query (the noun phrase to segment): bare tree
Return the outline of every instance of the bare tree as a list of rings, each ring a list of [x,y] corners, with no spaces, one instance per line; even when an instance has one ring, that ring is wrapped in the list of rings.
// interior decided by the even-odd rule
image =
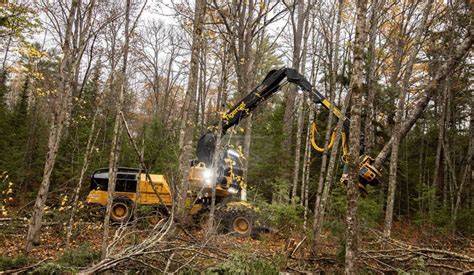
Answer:
[[[367,0],[357,0],[357,9],[356,30],[353,54],[353,62],[351,83],[350,87],[351,93],[351,100],[352,104],[351,111],[350,140],[349,145],[350,149],[348,162],[349,168],[347,188],[346,238],[345,265],[345,274],[355,274],[355,262],[357,257],[358,243],[357,203],[358,197],[359,158],[360,144],[361,123],[363,72],[363,50],[366,38],[366,26]]]
[[[297,192],[300,166],[300,156],[303,116],[303,96],[297,95],[297,87],[293,85],[290,87],[285,107],[284,128],[285,138],[283,144],[283,150],[289,156],[291,135],[292,131],[285,131],[291,129],[293,123],[292,118],[295,106],[294,105],[295,100],[298,100],[297,109],[297,129],[295,153],[293,176],[293,180],[291,184],[290,195],[292,204],[296,203]],[[300,71],[302,55],[304,51],[305,45],[303,42],[304,29],[307,24],[306,20],[310,10],[311,4],[305,6],[305,1],[299,0],[293,7],[289,7],[291,24],[293,32],[293,43],[292,68]]]
[[[187,88],[184,103],[182,121],[180,128],[180,136],[179,145],[180,149],[179,160],[179,165],[182,181],[178,194],[177,202],[178,217],[182,219],[185,213],[185,203],[189,184],[188,175],[192,150],[193,135],[195,128],[194,121],[195,123],[196,105],[196,95],[198,83],[199,69],[199,58],[202,42],[203,22],[206,10],[206,0],[195,0],[195,8],[193,32],[192,39],[191,55]]]
[[[48,194],[51,174],[54,168],[58,150],[64,127],[68,121],[73,93],[77,88],[78,69],[84,52],[92,35],[91,29],[93,12],[95,7],[95,1],[93,0],[86,6],[86,12],[81,14],[82,4],[82,0],[73,0],[68,10],[66,18],[62,22],[49,3],[43,3],[47,14],[56,25],[59,38],[61,42],[62,56],[59,67],[59,86],[56,105],[56,109],[52,112],[53,116],[48,141],[48,151],[45,163],[43,177],[36,200],[33,214],[31,218],[26,243],[26,251],[29,252],[32,248],[33,244],[38,242],[39,234],[42,224],[42,218],[45,205]]]

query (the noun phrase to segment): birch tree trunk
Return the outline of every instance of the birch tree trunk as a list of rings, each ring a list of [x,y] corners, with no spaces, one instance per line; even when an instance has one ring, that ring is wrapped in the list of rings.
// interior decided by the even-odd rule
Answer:
[[[300,97],[300,101],[298,105],[297,116],[298,114],[297,125],[297,142],[295,150],[295,157],[293,178],[292,199],[292,204],[296,204],[296,200],[298,185],[300,168],[301,154],[301,143],[304,119],[304,103],[307,97],[308,96],[304,95]],[[305,74],[306,65],[307,47],[310,31],[310,21],[308,16],[310,11],[312,7],[312,3],[310,2],[304,13],[303,19],[307,19],[304,24],[304,30],[303,43],[301,53],[301,59],[300,66],[299,70],[301,74]],[[300,201],[303,203],[304,197],[304,192],[305,162],[303,161],[302,175],[301,182],[302,180]],[[306,148],[309,144],[309,140],[308,135],[306,135],[305,144],[305,153],[303,158],[307,157],[306,153],[312,148]]]
[[[390,161],[389,186],[387,204],[384,226],[384,236],[388,238],[390,235],[393,218],[393,213],[395,194],[397,175],[398,152],[401,139],[401,129],[404,111],[405,109],[405,100],[409,85],[414,63],[420,47],[422,37],[425,30],[427,20],[433,0],[427,2],[424,10],[421,24],[417,30],[414,40],[414,44],[412,49],[406,66],[406,70],[403,81],[402,88],[400,92],[398,104],[395,119],[395,127],[392,136],[394,140],[392,144],[392,152]]]
[[[345,274],[355,274],[355,264],[357,256],[358,244],[357,202],[359,194],[358,188],[359,162],[360,144],[361,122],[363,74],[363,50],[366,37],[365,37],[367,6],[367,0],[357,0],[357,11],[356,30],[353,54],[353,63],[351,83],[350,87],[352,99],[350,134],[350,141],[349,145],[350,151],[348,163],[349,165],[349,170],[347,188],[346,238],[345,265]]]
[[[48,141],[48,151],[44,167],[43,178],[36,199],[32,216],[30,220],[25,249],[27,253],[31,251],[33,244],[39,243],[39,234],[42,224],[42,217],[49,189],[50,179],[55,163],[63,129],[68,120],[68,115],[70,111],[70,107],[72,96],[72,88],[70,85],[74,76],[72,54],[73,26],[76,19],[77,21],[77,12],[78,8],[81,4],[81,0],[73,0],[66,20],[65,27],[64,41],[62,47],[63,58],[61,60],[59,70],[60,86],[59,90],[58,107],[57,111],[53,112],[53,118],[50,129]]]
[[[301,60],[301,49],[303,36],[304,22],[306,16],[305,7],[305,0],[297,0],[296,5],[293,9],[289,8],[291,13],[290,18],[291,18],[293,33],[293,43],[292,64],[292,68],[299,71]],[[291,146],[293,137],[293,115],[295,108],[295,101],[298,96],[297,93],[297,88],[295,85],[291,85],[286,96],[283,131],[284,135],[283,148],[283,160],[285,161],[290,159]],[[296,201],[292,198],[296,195],[296,191],[299,173],[293,173],[293,180],[290,184],[290,192],[291,202],[293,203]],[[299,147],[296,147],[298,158],[300,158]],[[299,142],[301,145],[301,134],[300,136]],[[300,168],[298,167],[294,167],[295,170]],[[295,14],[297,14],[296,21],[295,20]],[[295,166],[297,161],[295,159]],[[300,108],[299,104],[297,108]]]
[[[111,149],[109,157],[108,187],[107,191],[108,193],[108,197],[105,214],[103,225],[104,227],[102,243],[102,259],[106,259],[107,255],[109,226],[110,217],[115,189],[118,166],[117,168],[120,151],[121,135],[122,121],[120,115],[122,111],[127,85],[127,66],[129,50],[130,30],[129,32],[130,21],[131,0],[127,0],[125,10],[125,39],[123,47],[123,61],[120,78],[121,85],[119,91],[118,97],[116,100],[114,124],[113,132],[112,134]]]
[[[303,107],[304,97],[300,97],[298,100],[297,115],[297,126],[296,143],[295,154],[294,167],[292,187],[291,198],[291,202],[294,206],[296,203],[297,193],[299,178],[300,165],[301,153],[301,144],[303,124]]]
[[[180,131],[180,142],[179,169],[181,173],[181,178],[182,182],[178,190],[177,204],[178,218],[184,219],[185,213],[185,202],[187,197],[187,193],[189,185],[188,175],[192,151],[193,134],[196,126],[193,123],[196,110],[196,96],[198,82],[199,70],[199,57],[201,49],[202,39],[203,22],[206,6],[206,0],[195,0],[195,9],[193,33],[188,83],[185,98],[183,110],[184,109]]]
[[[368,42],[367,65],[367,77],[366,81],[367,91],[367,114],[365,122],[365,143],[366,151],[369,155],[375,143],[375,129],[374,124],[375,116],[376,112],[374,103],[376,94],[375,83],[376,85],[376,74],[375,67],[376,63],[375,52],[375,46],[377,34],[377,31],[381,10],[384,6],[386,0],[373,0],[370,18],[370,27],[368,37],[369,44]]]
[[[305,185],[306,174],[306,165],[308,157],[308,154],[311,150],[309,141],[310,133],[308,130],[310,128],[308,127],[306,132],[302,166],[301,178],[300,201],[300,205],[305,206],[304,202],[306,183]],[[305,21],[304,32],[303,45],[302,56],[302,60],[300,68],[300,73],[304,75],[306,70],[307,54],[308,43],[310,32],[310,26],[314,27],[314,24],[309,19]],[[300,113],[298,117],[298,127],[301,129],[299,135],[302,136],[302,132],[304,127],[304,121],[305,111],[304,104],[308,99],[307,95],[304,95]],[[300,161],[301,159],[299,155],[297,158],[295,156],[295,162],[298,161],[298,165],[295,164],[295,171],[299,173]],[[300,154],[301,149],[298,149],[296,153]],[[314,67],[314,63],[311,69],[313,73]],[[306,221],[303,226],[306,230]],[[308,7],[308,16],[310,11],[310,7]],[[300,146],[296,148],[301,148],[301,140],[300,142]],[[297,190],[292,193],[296,195]],[[296,165],[299,168],[296,169]],[[312,63],[314,60],[312,58]],[[311,120],[311,118],[308,119]]]
[[[307,219],[309,208],[308,209],[309,177],[310,172],[311,154],[312,149],[310,141],[311,135],[311,126],[312,120],[314,116],[314,110],[312,105],[310,108],[308,115],[308,122],[307,131],[305,139],[305,149],[303,161],[302,174],[301,198],[301,204],[304,208],[304,222],[303,226],[306,231],[307,225]]]

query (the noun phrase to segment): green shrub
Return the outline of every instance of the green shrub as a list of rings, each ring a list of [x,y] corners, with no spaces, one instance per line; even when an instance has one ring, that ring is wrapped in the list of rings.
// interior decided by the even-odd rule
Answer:
[[[361,197],[358,201],[358,212],[359,220],[362,226],[367,227],[375,227],[379,222],[383,220],[384,214],[383,203],[378,201],[379,197],[374,195],[374,189],[369,185],[367,189],[369,194],[366,198]]]
[[[65,250],[62,256],[58,259],[58,263],[64,266],[81,268],[88,266],[95,261],[99,259],[99,252],[94,252],[88,243],[86,243],[76,248]]]
[[[259,192],[254,189],[250,189],[247,196],[248,198],[248,202],[256,207],[256,211],[258,215],[259,221],[263,223],[264,225],[272,227],[276,229],[280,229],[284,228],[288,232],[292,229],[301,228],[303,221],[303,216],[304,208],[298,203],[294,204],[296,205],[287,204],[287,200],[284,200],[284,202],[275,203],[275,202],[271,204],[266,202],[265,198]]]
[[[94,261],[99,259],[99,253],[93,251],[88,243],[85,243],[78,247],[66,250],[64,252],[58,259],[57,261],[44,263],[34,270],[33,273],[46,274],[53,274],[76,273],[80,269],[91,265]]]
[[[431,221],[435,228],[441,232],[439,233],[443,233],[451,231],[452,227],[452,222],[451,224],[452,218],[451,213],[449,209],[441,207],[441,208],[435,210],[434,213],[431,218]]]
[[[33,273],[38,274],[58,274],[71,273],[75,273],[78,271],[75,268],[68,266],[55,262],[48,262],[41,265],[33,271]]]
[[[282,229],[284,228],[287,233],[292,229],[301,228],[303,221],[303,214],[304,208],[299,204],[294,205],[280,204],[264,204],[259,207],[260,215],[262,220],[269,225],[278,229]]]
[[[474,218],[474,209],[460,209],[457,215],[457,218],[455,223],[456,231],[464,235],[470,236],[474,235],[474,222],[472,218],[473,216]]]
[[[17,269],[25,266],[28,264],[29,260],[25,255],[20,255],[16,257],[14,257],[0,256],[0,271],[4,271],[8,270]]]

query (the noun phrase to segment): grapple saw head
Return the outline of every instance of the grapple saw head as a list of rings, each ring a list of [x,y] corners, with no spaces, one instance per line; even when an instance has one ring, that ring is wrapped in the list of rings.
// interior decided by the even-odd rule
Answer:
[[[358,181],[359,190],[364,194],[368,194],[366,187],[368,185],[376,186],[380,184],[380,178],[382,175],[380,171],[373,166],[374,159],[367,155],[363,155],[359,164],[359,176]],[[340,182],[347,185],[348,179],[348,174],[347,163],[344,168],[344,172],[341,177]]]

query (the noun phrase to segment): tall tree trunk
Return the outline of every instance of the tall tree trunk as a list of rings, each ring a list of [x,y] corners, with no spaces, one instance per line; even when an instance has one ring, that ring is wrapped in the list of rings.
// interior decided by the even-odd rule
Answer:
[[[445,114],[444,129],[444,134],[442,142],[443,142],[442,148],[444,169],[444,174],[445,179],[443,182],[442,195],[443,203],[443,207],[447,210],[448,202],[448,189],[451,185],[451,183],[457,183],[455,168],[451,161],[450,153],[451,153],[448,136],[445,131],[450,128],[451,114],[451,109],[452,95],[450,89],[450,77],[448,77],[445,82],[446,90],[445,88],[446,98]],[[451,178],[449,177],[451,173]]]
[[[431,213],[435,206],[433,203],[437,201],[436,199],[439,187],[443,181],[444,183],[443,171],[440,171],[440,169],[444,169],[443,164],[443,149],[445,133],[446,115],[447,109],[446,111],[448,97],[446,91],[439,96],[441,100],[440,104],[441,108],[441,114],[438,123],[438,138],[435,158],[435,162],[432,185],[435,191],[431,199],[432,205],[430,205]]]
[[[400,92],[398,104],[395,119],[395,127],[392,136],[394,140],[392,144],[392,152],[390,162],[389,183],[389,187],[384,227],[384,236],[388,238],[390,236],[393,217],[393,213],[395,194],[397,178],[398,158],[399,147],[401,139],[401,130],[404,111],[405,113],[405,100],[408,89],[411,76],[416,57],[420,48],[421,40],[426,26],[427,20],[433,0],[430,0],[426,5],[423,13],[423,17],[414,39],[414,43],[406,67],[406,71],[403,80],[402,88]]]
[[[49,189],[50,179],[55,163],[64,125],[67,123],[69,114],[73,87],[70,86],[75,73],[73,70],[72,50],[73,36],[72,30],[77,14],[78,7],[82,4],[80,0],[73,0],[70,8],[65,27],[64,41],[62,47],[63,58],[60,63],[59,73],[60,79],[60,88],[61,94],[58,99],[58,110],[54,112],[49,134],[48,143],[48,151],[45,163],[42,181],[37,196],[34,207],[34,211],[30,221],[26,242],[26,253],[30,252],[34,243],[38,243],[39,239],[39,234],[42,224],[42,217]]]
[[[195,0],[195,9],[193,33],[188,83],[187,88],[184,105],[184,109],[180,131],[180,144],[179,167],[182,183],[178,190],[177,205],[178,217],[183,220],[185,213],[185,203],[189,186],[188,174],[190,166],[190,162],[192,151],[193,134],[195,129],[195,125],[193,125],[194,118],[196,111],[196,100],[195,96],[197,91],[198,78],[199,72],[199,57],[201,49],[203,24],[206,6],[206,0]]]
[[[300,202],[300,204],[304,207],[305,190],[306,186],[305,181],[306,183],[306,170],[308,155],[311,149],[310,147],[309,138],[310,132],[306,131],[304,151],[303,157],[301,179]],[[305,74],[306,65],[307,59],[307,55],[308,41],[310,33],[310,26],[313,25],[313,22],[310,23],[310,19],[305,22],[305,26],[303,42],[302,59],[300,73]],[[303,132],[305,111],[304,104],[308,98],[305,94],[302,104],[301,119],[301,126],[299,126]],[[311,73],[314,69],[314,64],[312,64]],[[305,218],[304,226],[306,229],[306,216]],[[300,157],[296,158],[294,159],[300,161]],[[296,152],[300,153],[300,149]],[[300,166],[299,162],[296,166]],[[299,116],[297,121],[300,121]],[[314,59],[311,60],[314,62]],[[311,118],[308,119],[311,120]]]
[[[311,106],[308,115],[308,122],[307,131],[305,139],[305,150],[303,160],[302,175],[301,198],[301,204],[304,208],[304,228],[306,231],[307,223],[307,217],[309,208],[308,207],[308,198],[309,182],[309,178],[311,158],[311,150],[312,150],[310,141],[311,135],[311,125],[314,114],[313,106]]]
[[[305,7],[305,0],[297,0],[296,5],[291,11],[291,18],[293,33],[293,43],[292,64],[292,68],[296,70],[300,70],[301,56],[301,50],[304,26],[304,21],[306,16]],[[283,159],[285,162],[290,159],[293,129],[293,116],[295,108],[295,101],[298,96],[297,93],[297,88],[295,85],[291,85],[286,96],[283,130],[284,135],[283,148]],[[299,173],[293,173],[293,180],[290,184],[290,193],[292,202],[294,203],[293,196],[296,196],[296,192],[293,192],[294,188],[292,183],[297,182]],[[297,16],[295,23],[295,12]],[[290,166],[289,161],[288,163],[288,169]],[[294,169],[298,169],[295,166]]]
[[[129,29],[130,25],[130,20],[131,0],[127,0],[125,10],[125,39],[123,47],[123,62],[121,70],[120,81],[121,85],[119,91],[118,98],[116,99],[115,118],[112,136],[111,149],[109,159],[108,197],[103,225],[104,227],[102,243],[102,259],[105,259],[109,255],[107,250],[108,246],[109,225],[110,217],[114,196],[117,173],[118,167],[117,168],[120,152],[121,135],[122,125],[121,114],[124,102],[125,94],[127,87],[127,71],[129,48],[130,33]]]
[[[312,151],[311,140],[311,131],[312,121],[314,118],[315,109],[313,105],[309,104],[308,124],[307,129],[306,144],[305,155],[306,159],[304,160],[303,167],[304,190],[302,192],[304,199],[304,227],[306,230],[307,224],[307,218],[309,210],[309,187],[310,171],[312,159],[311,157]],[[320,65],[321,59],[322,58],[318,58],[318,62],[316,62],[316,55],[314,55],[312,59],[311,72],[311,76],[312,86],[315,87]],[[316,33],[313,25],[312,32],[312,41],[316,41]]]
[[[303,124],[303,107],[304,97],[299,97],[297,111],[297,126],[296,143],[295,152],[294,167],[292,187],[291,198],[291,202],[294,206],[296,203],[297,193],[299,177],[300,168],[301,152],[301,144]]]
[[[256,73],[261,57],[259,54],[261,45],[263,44],[264,30],[261,31],[260,36],[260,41],[257,40],[255,49],[253,49],[252,44],[255,38],[257,37],[250,27],[257,22],[254,16],[256,5],[256,1],[253,0],[241,5],[242,11],[239,18],[240,21],[239,26],[241,32],[238,37],[239,49],[239,54],[236,56],[241,56],[240,61],[237,61],[237,70],[240,71],[240,77],[238,77],[238,85],[240,88],[239,93],[241,97],[245,95],[255,87],[256,78],[255,71]],[[252,113],[245,120],[243,124],[245,133],[243,147],[243,153],[246,159],[243,163],[243,179],[247,179],[250,155],[250,151],[252,130]],[[242,201],[247,201],[247,185],[245,184],[241,186],[240,196]]]
[[[229,77],[228,72],[228,68],[230,59],[228,56],[228,44],[225,40],[221,42],[223,43],[222,47],[222,50],[221,55],[222,53],[221,64],[221,82],[219,86],[217,99],[216,106],[216,110],[221,110],[225,108],[225,104],[227,101],[227,97],[228,81]],[[221,115],[217,111],[216,114],[216,118],[219,119]]]
[[[323,189],[319,205],[317,216],[317,221],[315,216],[315,221],[313,224],[313,231],[315,236],[313,246],[313,250],[316,251],[318,243],[318,238],[320,234],[324,220],[330,192],[330,189],[334,181],[334,177],[335,175],[334,171],[336,166],[337,159],[337,155],[342,135],[343,124],[344,120],[339,120],[336,127],[336,135],[333,147],[332,147],[327,170],[326,175],[326,183]],[[344,117],[345,116],[349,107],[351,98],[351,91],[350,89],[345,98],[341,111]],[[343,65],[342,71],[342,75],[346,74],[345,73],[345,68]],[[349,60],[345,57],[346,63]],[[342,94],[342,85],[340,88]]]
[[[206,83],[207,79],[207,49],[208,45],[203,40],[202,44],[200,57],[201,63],[200,61],[199,77],[198,104],[199,108],[198,109],[199,111],[196,117],[199,119],[198,124],[201,131],[205,130],[206,126],[205,124],[206,104],[206,91],[207,87]]]
[[[375,116],[376,112],[374,102],[375,104],[376,90],[376,74],[375,67],[376,63],[375,52],[375,46],[380,15],[385,3],[385,0],[374,0],[372,4],[370,19],[370,25],[368,42],[367,65],[367,75],[366,79],[367,95],[367,114],[365,122],[365,150],[369,155],[375,143],[375,129],[374,124]]]
[[[365,36],[367,7],[367,0],[357,0],[357,13],[356,30],[353,54],[353,64],[351,82],[350,88],[352,100],[350,134],[350,153],[348,162],[349,166],[349,170],[347,188],[346,238],[345,265],[345,274],[355,274],[355,264],[357,256],[358,244],[357,206],[358,194],[359,157],[360,149],[361,117],[362,104],[363,74],[363,49],[366,38]]]
[[[296,203],[297,192],[298,186],[300,167],[301,155],[301,143],[303,127],[304,119],[304,102],[306,99],[306,95],[302,96],[299,96],[300,100],[298,103],[297,116],[297,127],[296,144],[295,153],[294,168],[291,199],[292,204]],[[301,74],[305,73],[306,62],[307,44],[310,32],[309,31],[310,22],[307,19],[304,24],[304,32],[303,43],[301,53],[301,59],[300,66],[299,70]],[[307,18],[311,7],[311,2],[307,8],[303,15],[303,20]],[[302,177],[302,182],[301,191],[302,195],[300,198],[302,202],[304,190],[303,184],[304,178],[304,171]],[[303,166],[305,165],[303,162]]]
[[[243,178],[247,179],[249,163],[250,155],[251,136],[252,132],[252,114],[250,114],[245,121],[245,133],[244,140],[243,153],[246,159],[244,162],[243,169],[244,167]],[[242,201],[247,201],[247,186],[246,182],[245,182],[240,191]]]
[[[216,226],[214,222],[215,221],[216,199],[216,186],[218,170],[218,163],[219,159],[222,155],[221,141],[222,129],[222,122],[223,121],[219,120],[219,126],[217,130],[216,140],[215,147],[215,151],[214,155],[212,159],[212,164],[211,168],[212,174],[211,180],[212,184],[211,200],[211,204],[209,213],[208,228],[207,233],[208,239],[215,231]],[[218,106],[217,110],[219,113],[220,109]]]

